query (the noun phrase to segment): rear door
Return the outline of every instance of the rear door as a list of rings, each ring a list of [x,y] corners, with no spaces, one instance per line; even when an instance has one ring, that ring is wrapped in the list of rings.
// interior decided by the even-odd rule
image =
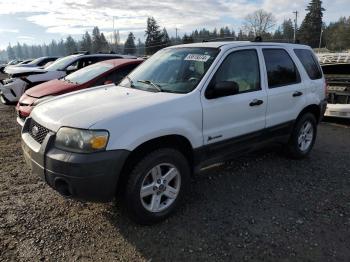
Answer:
[[[244,135],[251,135],[251,139],[265,127],[265,116],[267,104],[267,97],[265,88],[261,80],[262,72],[261,59],[256,48],[250,47],[251,48],[237,49],[227,53],[212,78],[207,89],[217,82],[233,81],[238,84],[239,90],[238,94],[209,99],[205,95],[202,97],[203,117],[203,127],[204,145],[218,144],[215,150],[231,151],[233,145],[238,137]]]
[[[286,49],[278,47],[263,47],[262,51],[265,62],[265,68],[267,76],[266,81],[268,97],[268,102],[266,118],[266,128],[286,124],[291,124],[291,121],[295,120],[306,104],[305,92],[306,92],[305,86],[301,79],[299,71],[295,63],[292,58],[293,54]]]

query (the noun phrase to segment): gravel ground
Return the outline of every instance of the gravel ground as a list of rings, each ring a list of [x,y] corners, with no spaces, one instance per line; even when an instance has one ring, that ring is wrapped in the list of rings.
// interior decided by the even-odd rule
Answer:
[[[350,123],[322,123],[319,129],[318,139],[312,154],[308,159],[297,161],[284,158],[278,149],[268,150],[240,158],[220,166],[208,170],[197,176],[193,184],[188,203],[173,216],[163,223],[153,226],[144,227],[133,224],[122,214],[116,204],[81,203],[63,198],[30,173],[21,154],[19,129],[15,121],[14,109],[0,106],[0,261],[7,261],[147,261],[340,261],[350,261]]]

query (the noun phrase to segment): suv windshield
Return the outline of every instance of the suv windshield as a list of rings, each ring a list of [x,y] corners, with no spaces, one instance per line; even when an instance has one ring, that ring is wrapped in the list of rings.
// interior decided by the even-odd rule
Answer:
[[[188,93],[194,89],[207,71],[219,52],[219,49],[215,48],[187,47],[164,49],[158,52],[145,62],[138,67],[127,77],[120,83],[121,86],[157,92]]]
[[[71,74],[67,76],[62,80],[64,80],[78,84],[80,84],[85,83],[102,74],[113,68],[113,65],[108,63],[98,63],[86,67]]]
[[[68,57],[61,58],[57,60],[47,67],[45,69],[49,71],[52,71],[63,70],[69,65],[73,62],[74,62],[77,56],[76,55],[72,55],[70,56],[66,56]]]

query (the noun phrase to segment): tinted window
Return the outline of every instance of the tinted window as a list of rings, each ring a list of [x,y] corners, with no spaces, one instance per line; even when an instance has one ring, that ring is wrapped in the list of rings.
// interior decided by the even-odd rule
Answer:
[[[314,80],[322,78],[322,74],[319,66],[315,59],[315,58],[313,54],[310,50],[304,49],[295,49],[294,51],[297,56],[301,62],[309,77]]]
[[[260,74],[258,56],[256,50],[243,50],[234,52],[227,56],[214,76],[214,80],[216,83],[229,81],[230,82],[236,82],[239,89],[239,93],[241,93],[253,91],[260,90]]]
[[[299,74],[295,65],[293,61],[289,55],[285,50],[281,49],[263,49],[263,52],[267,71],[268,81],[269,88],[274,88],[282,86],[294,84],[300,82]]]
[[[136,65],[129,65],[122,68],[117,69],[112,71],[113,72],[108,73],[108,75],[101,78],[96,81],[93,86],[105,85],[103,84],[107,81],[110,81],[118,85],[123,78],[127,75],[134,69],[139,65],[134,64]]]
[[[69,75],[64,78],[67,81],[79,84],[81,84],[85,83],[102,74],[113,68],[113,65],[108,63],[98,63],[100,64],[95,64],[88,66]]]

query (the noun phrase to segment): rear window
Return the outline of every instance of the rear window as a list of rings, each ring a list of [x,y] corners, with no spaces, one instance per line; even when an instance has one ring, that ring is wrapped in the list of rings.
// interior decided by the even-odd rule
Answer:
[[[263,49],[263,52],[267,71],[268,81],[269,88],[275,88],[295,84],[300,82],[300,77],[296,67],[293,61],[287,52],[283,49]]]
[[[294,49],[295,54],[296,54],[303,66],[307,73],[310,78],[310,79],[314,80],[322,78],[322,73],[317,61],[316,60],[313,54],[310,50],[304,49]]]

